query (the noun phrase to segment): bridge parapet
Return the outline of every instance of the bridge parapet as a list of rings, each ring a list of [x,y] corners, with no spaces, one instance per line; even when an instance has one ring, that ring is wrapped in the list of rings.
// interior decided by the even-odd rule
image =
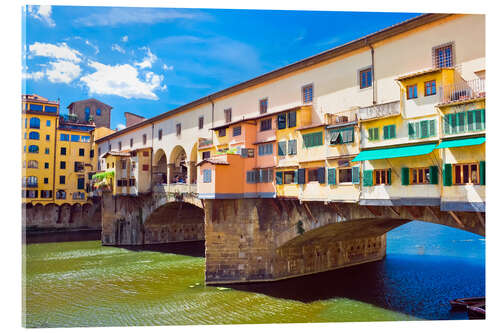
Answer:
[[[174,184],[158,184],[154,186],[154,190],[155,194],[162,194],[160,193],[166,194],[170,193],[175,194],[175,193],[196,195],[197,197],[198,192],[196,184],[187,184],[178,183]]]

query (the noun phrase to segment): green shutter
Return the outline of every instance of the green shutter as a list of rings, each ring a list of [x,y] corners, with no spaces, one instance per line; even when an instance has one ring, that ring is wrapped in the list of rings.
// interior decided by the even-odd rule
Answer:
[[[415,124],[413,123],[408,123],[408,133],[409,139],[415,139]]]
[[[436,136],[436,121],[437,120],[433,119],[429,121],[429,136],[432,137]]]
[[[458,132],[457,119],[457,114],[451,114],[450,117],[450,122],[451,132],[452,134],[456,134]]]
[[[323,167],[321,167],[317,169],[318,181],[321,184],[325,184],[325,168]]]
[[[401,171],[402,172],[401,177],[402,186],[403,185],[409,185],[409,168],[405,167],[403,167]]]
[[[389,131],[388,126],[384,126],[383,129],[383,136],[384,140],[387,139],[389,139]]]
[[[471,111],[467,111],[467,130],[470,131],[474,131],[475,129],[475,111],[473,110],[469,110]]]
[[[465,119],[466,113],[464,112],[461,112],[457,113],[457,114],[458,132],[461,133],[465,132]]]
[[[443,117],[444,134],[450,134],[450,119],[449,114],[448,114]]]
[[[283,172],[279,171],[281,172],[276,172],[276,184],[279,185],[283,184]]]
[[[328,171],[328,184],[331,185],[335,185],[336,181],[336,169],[334,168],[329,168]]]
[[[444,164],[443,167],[443,176],[442,174],[443,180],[443,186],[451,186],[452,184],[452,165],[450,164]]]
[[[485,127],[485,110],[483,109],[476,111],[476,118],[479,117],[479,123],[476,119],[476,130],[483,130]]]
[[[374,140],[379,140],[379,128],[377,127],[378,128],[374,128]]]
[[[392,170],[390,167],[387,171],[387,184],[390,185],[391,185],[392,177]]]
[[[373,186],[373,170],[364,170],[363,173],[363,186]]]
[[[396,125],[391,125],[390,128],[390,138],[395,138],[396,136]]]
[[[485,161],[480,161],[479,165],[480,181],[480,185],[485,185]]]
[[[429,125],[428,120],[422,120],[424,121],[420,121],[420,127],[421,133],[420,138],[425,138],[429,137]]]
[[[282,141],[278,143],[278,155],[281,156],[285,156],[286,154],[286,141]]]
[[[373,141],[374,139],[374,135],[373,135],[374,133],[373,132],[374,128],[369,128],[368,131],[368,139],[369,141]]]
[[[298,184],[298,170],[295,170],[294,173],[294,177],[293,182],[294,184]]]
[[[297,177],[298,184],[305,184],[305,168],[300,168],[302,169],[298,169],[298,179]]]
[[[358,167],[352,167],[352,183],[355,184],[359,184],[360,182],[360,178],[359,180],[360,174],[360,168]]]
[[[430,176],[430,184],[438,184],[438,167],[436,166],[430,166],[429,170]]]

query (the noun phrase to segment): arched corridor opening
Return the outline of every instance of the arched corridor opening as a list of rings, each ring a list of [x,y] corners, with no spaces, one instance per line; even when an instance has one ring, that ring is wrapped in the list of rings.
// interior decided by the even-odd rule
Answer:
[[[170,161],[169,165],[170,169],[170,176],[169,183],[174,184],[180,183],[181,184],[186,184],[188,181],[188,165],[187,156],[184,148],[180,146],[176,146],[172,151],[170,157]]]
[[[167,168],[167,158],[165,153],[163,149],[158,149],[155,154],[154,156],[153,163],[153,183],[156,184],[167,184],[167,173],[168,175]]]

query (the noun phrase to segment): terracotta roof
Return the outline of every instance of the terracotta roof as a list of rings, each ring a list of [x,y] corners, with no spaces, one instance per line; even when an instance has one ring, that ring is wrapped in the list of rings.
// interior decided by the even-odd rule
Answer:
[[[209,159],[205,159],[195,165],[198,166],[199,166],[203,164],[204,163],[208,163],[216,165],[228,165],[230,164],[226,161],[220,159],[212,158],[207,158]]]
[[[107,155],[118,156],[128,157],[132,155],[131,154],[127,152],[111,151],[109,151],[102,155],[102,157],[106,157]]]
[[[317,124],[306,125],[308,126],[303,126],[299,128],[296,129],[298,130],[304,130],[313,128],[322,127],[326,126],[328,124],[320,123],[315,123]]]
[[[436,72],[440,72],[443,69],[453,69],[451,68],[446,67],[442,68],[433,68],[420,71],[406,74],[396,78],[396,80],[400,81],[416,77],[432,73]]]
[[[268,143],[276,141],[276,138],[271,138],[264,140],[255,142],[251,144],[258,145],[256,144],[261,144]]]
[[[293,63],[227,88],[206,96],[174,109],[148,119],[142,122],[121,130],[95,141],[97,143],[108,140],[149,123],[153,123],[162,119],[167,118],[176,114],[203,104],[212,103],[214,100],[256,85],[282,76],[301,69],[306,68],[330,59],[341,56],[350,52],[367,47],[372,44],[392,37],[433,22],[452,16],[454,14],[424,14],[388,27],[373,33],[347,43]]]

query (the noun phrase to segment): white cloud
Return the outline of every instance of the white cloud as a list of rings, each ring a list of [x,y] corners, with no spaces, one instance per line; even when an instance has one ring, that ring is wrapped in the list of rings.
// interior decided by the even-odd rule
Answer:
[[[111,48],[114,52],[115,51],[125,54],[125,50],[120,46],[117,44],[113,44]]]
[[[128,42],[128,35],[126,35],[122,37],[121,40],[123,42]]]
[[[43,65],[44,69],[40,71],[29,73],[24,73],[23,76],[26,79],[40,80],[45,77],[52,83],[70,83],[74,80],[80,75],[81,71],[80,66],[72,62],[64,60],[59,60],[55,61],[51,61],[48,65]]]
[[[49,57],[59,59],[72,61],[77,63],[81,61],[80,57],[82,54],[76,50],[72,49],[64,42],[57,45],[53,44],[36,42],[28,47],[31,55],[36,56]]]
[[[138,70],[129,64],[111,66],[94,61],[90,61],[89,66],[95,69],[94,73],[84,76],[79,80],[86,84],[91,94],[115,95],[123,97],[128,99],[133,98],[140,98],[157,100],[158,96],[153,91],[157,89],[166,89],[160,84],[163,80],[163,76],[155,74],[151,72],[146,73],[144,81],[140,79]]]
[[[172,70],[174,69],[173,65],[169,66],[165,64],[164,63],[162,67],[163,69],[163,70],[167,71]]]
[[[55,27],[56,25],[54,21],[51,17],[52,11],[52,9],[50,5],[28,5],[28,11],[29,15],[36,19],[37,19],[51,27]]]
[[[116,7],[108,10],[104,10],[102,9],[95,13],[88,16],[77,18],[74,22],[86,26],[113,26],[133,23],[152,24],[163,21],[170,21],[180,19],[207,19],[208,15],[199,12],[185,11],[173,9],[145,8],[122,8]]]
[[[118,124],[117,125],[117,129],[120,130],[127,128],[126,127],[124,124],[120,123]]]
[[[95,54],[98,54],[100,50],[99,49],[96,45],[92,43],[88,40],[87,41],[86,39],[85,44],[93,48],[95,52]]]
[[[153,63],[157,60],[157,56],[152,53],[149,48],[145,48],[146,50],[146,55],[142,62],[134,62],[134,65],[137,66],[142,69],[149,68],[151,68]]]

